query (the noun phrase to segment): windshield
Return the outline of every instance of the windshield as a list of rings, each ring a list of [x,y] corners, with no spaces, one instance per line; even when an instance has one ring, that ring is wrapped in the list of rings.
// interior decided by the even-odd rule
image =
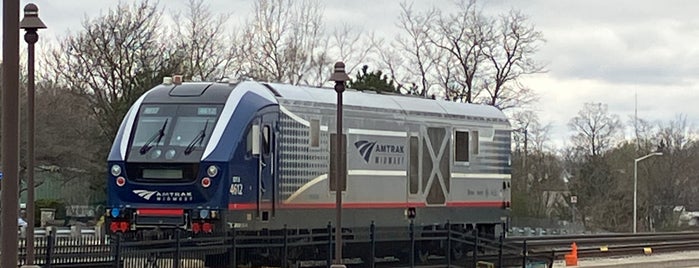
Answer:
[[[181,117],[177,119],[175,128],[173,132],[173,138],[171,139],[169,144],[173,146],[188,146],[193,140],[197,139],[200,134],[202,130],[206,131],[210,132],[208,128],[204,130],[205,125],[212,125],[206,122],[211,122],[215,120],[215,118],[197,117]]]
[[[190,162],[200,157],[221,111],[222,105],[167,104],[146,104],[141,107],[132,138],[128,161],[149,162]]]
[[[163,129],[163,138],[166,134],[167,128],[163,128],[163,126],[166,126],[166,122],[170,121],[172,117],[146,117],[139,121],[139,127],[140,131],[136,132],[136,136],[134,138],[133,146],[142,146],[146,145],[150,141],[150,146],[160,146],[164,145],[164,139],[161,138],[158,140],[155,139],[159,137],[160,130]]]

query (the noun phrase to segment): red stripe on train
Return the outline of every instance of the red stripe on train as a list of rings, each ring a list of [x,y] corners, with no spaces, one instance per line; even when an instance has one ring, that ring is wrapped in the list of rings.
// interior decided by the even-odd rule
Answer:
[[[381,202],[377,203],[343,203],[342,208],[396,208],[419,207],[427,207],[426,203],[406,202]],[[462,202],[447,202],[445,206],[434,206],[437,207],[502,207],[504,203],[503,201],[467,201]],[[279,204],[277,208],[302,209],[330,209],[335,208],[335,203],[292,203],[290,204]],[[258,208],[256,203],[230,203],[228,207],[231,210],[249,210]],[[268,203],[259,205],[263,209],[271,209],[272,205]]]
[[[141,208],[136,211],[137,215],[148,216],[180,216],[184,215],[184,213],[183,209],[165,209],[145,208]]]
[[[504,203],[503,201],[473,201],[469,202],[447,202],[447,206],[452,207],[501,207],[505,204]]]

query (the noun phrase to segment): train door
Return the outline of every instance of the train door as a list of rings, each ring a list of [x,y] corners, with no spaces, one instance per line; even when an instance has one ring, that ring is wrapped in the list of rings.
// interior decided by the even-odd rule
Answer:
[[[427,127],[422,134],[423,138],[422,143],[422,162],[421,171],[422,187],[425,198],[426,205],[431,206],[441,206],[446,205],[446,198],[450,192],[451,176],[450,159],[451,137],[451,133],[450,129],[442,127]]]
[[[257,196],[258,210],[261,220],[266,221],[270,219],[274,214],[276,207],[276,186],[275,181],[276,174],[275,170],[276,166],[275,141],[275,127],[278,116],[274,113],[267,113],[259,116],[259,139],[258,176],[257,180],[258,184],[258,191]]]

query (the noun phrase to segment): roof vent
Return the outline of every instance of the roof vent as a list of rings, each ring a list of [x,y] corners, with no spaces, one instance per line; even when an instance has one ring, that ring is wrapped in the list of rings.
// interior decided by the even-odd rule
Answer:
[[[181,75],[174,75],[173,79],[173,83],[177,85],[181,85],[183,81],[183,76]]]

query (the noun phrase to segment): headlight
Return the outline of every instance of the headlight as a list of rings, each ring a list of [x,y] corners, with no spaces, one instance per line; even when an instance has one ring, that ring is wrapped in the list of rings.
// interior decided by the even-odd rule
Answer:
[[[110,172],[111,170],[111,175],[115,176],[115,177],[120,175],[121,173],[121,167],[119,165],[115,164],[114,165],[113,164],[111,168]]]
[[[213,177],[217,176],[218,172],[218,168],[214,165],[210,165],[207,170],[207,173],[209,177]]]

